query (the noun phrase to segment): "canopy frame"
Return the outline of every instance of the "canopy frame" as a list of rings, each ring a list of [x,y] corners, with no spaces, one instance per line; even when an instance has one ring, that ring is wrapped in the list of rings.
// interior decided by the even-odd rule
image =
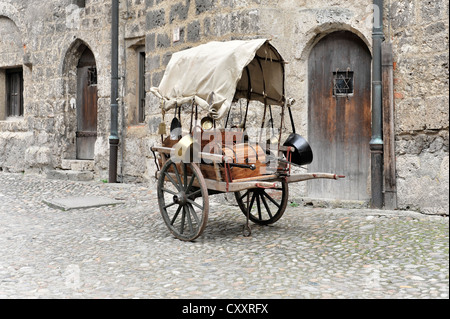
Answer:
[[[214,120],[218,120],[227,115],[232,103],[242,98],[259,101],[267,105],[284,105],[285,101],[284,64],[286,63],[276,49],[271,45],[267,39],[257,39],[253,40],[236,40],[221,42],[215,41],[200,45],[196,47],[180,51],[173,54],[159,86],[151,88],[151,92],[162,100],[161,106],[165,112],[176,106],[193,101],[207,112]]]

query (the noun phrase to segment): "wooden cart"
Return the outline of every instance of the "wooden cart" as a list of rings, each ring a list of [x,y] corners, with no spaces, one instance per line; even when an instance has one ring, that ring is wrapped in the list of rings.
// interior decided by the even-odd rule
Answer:
[[[213,42],[176,53],[172,57],[159,87],[151,90],[161,99],[163,119],[166,111],[175,107],[175,115],[172,125],[176,119],[176,111],[180,112],[181,104],[191,102],[184,110],[190,110],[191,123],[189,132],[173,134],[175,127],[171,127],[171,134],[165,138],[164,124],[160,128],[161,144],[152,147],[158,169],[156,173],[159,209],[166,224],[173,235],[181,240],[192,241],[202,234],[206,226],[209,212],[209,195],[233,192],[240,209],[247,218],[243,235],[248,236],[251,232],[248,221],[263,225],[275,223],[283,214],[288,203],[289,183],[321,178],[336,179],[344,177],[330,173],[311,173],[291,174],[291,165],[305,165],[312,161],[312,152],[306,142],[302,139],[303,146],[292,145],[287,141],[281,146],[281,128],[284,116],[284,109],[288,109],[294,133],[288,138],[303,138],[296,134],[289,102],[284,97],[284,61],[272,45],[265,39],[245,41]],[[279,105],[281,109],[280,132],[275,144],[268,144],[265,140],[251,141],[246,134],[246,124],[249,101],[259,101],[264,105],[261,128],[266,120],[266,109],[272,105]],[[243,121],[238,127],[227,128],[228,118],[223,128],[217,124],[222,117],[229,115],[232,102],[240,98],[247,98],[247,107]],[[207,111],[210,122],[202,121],[200,127],[193,126],[194,113],[197,121],[197,106]],[[232,83],[224,90],[207,87],[212,83],[223,89],[222,83]],[[186,72],[178,73],[186,66]]]

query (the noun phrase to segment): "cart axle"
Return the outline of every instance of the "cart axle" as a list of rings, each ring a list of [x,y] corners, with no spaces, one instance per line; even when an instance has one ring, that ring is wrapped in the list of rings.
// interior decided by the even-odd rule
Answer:
[[[176,195],[173,196],[173,199],[174,203],[181,205],[185,205],[187,201],[187,198],[185,192],[181,192]]]

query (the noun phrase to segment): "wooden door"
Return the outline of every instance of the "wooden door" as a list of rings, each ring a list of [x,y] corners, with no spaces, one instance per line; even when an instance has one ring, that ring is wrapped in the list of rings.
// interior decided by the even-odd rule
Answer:
[[[340,31],[329,34],[319,41],[313,48],[309,58],[308,67],[308,139],[314,154],[314,159],[308,169],[312,172],[334,172],[347,177],[339,181],[329,180],[318,180],[308,181],[308,197],[351,200],[365,200],[370,199],[370,153],[369,144],[371,136],[371,55],[365,43],[353,33],[346,31]]]
[[[97,136],[97,71],[94,57],[91,51],[87,48],[86,48],[79,61],[77,68],[77,121],[76,144],[76,151],[77,159],[94,159],[94,154],[95,144]]]

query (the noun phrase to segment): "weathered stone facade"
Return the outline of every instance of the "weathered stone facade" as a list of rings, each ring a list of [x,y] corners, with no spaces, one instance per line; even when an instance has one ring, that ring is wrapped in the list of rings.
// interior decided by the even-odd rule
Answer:
[[[160,139],[156,134],[161,118],[158,99],[150,93],[150,87],[158,85],[164,73],[165,67],[174,52],[213,40],[246,39],[264,37],[269,39],[289,63],[286,67],[286,95],[296,99],[294,113],[299,133],[306,136],[308,125],[308,98],[307,63],[310,51],[319,40],[333,31],[344,30],[350,31],[360,37],[371,51],[372,45],[372,1],[347,1],[338,3],[328,0],[125,0],[120,2],[119,77],[120,112],[119,181],[152,182],[156,169],[150,147]],[[76,108],[75,103],[77,91],[76,69],[82,48],[87,47],[94,53],[98,72],[98,126],[94,160],[86,167],[93,167],[96,178],[105,180],[108,175],[110,105],[111,1],[99,0],[51,0],[47,1],[11,0],[0,0],[0,171],[47,173],[56,170],[80,167],[80,162],[67,163],[75,157]],[[395,135],[398,207],[402,209],[416,209],[427,213],[448,214],[448,123],[448,34],[449,26],[447,1],[400,1],[385,2],[384,19],[384,32],[387,40],[392,40],[394,56]],[[7,116],[5,105],[5,78],[9,69],[20,67],[23,71],[23,116],[15,117]],[[139,120],[139,56],[145,56],[145,120]],[[300,184],[297,189],[298,194],[303,194],[306,190]]]
[[[449,159],[448,155],[449,127],[449,22],[448,18],[449,8],[448,2],[442,1],[393,1],[390,13],[390,30],[386,27],[386,36],[392,38],[396,67],[394,72],[396,115],[396,141],[397,175],[399,206],[405,208],[414,208],[429,213],[448,212],[449,192]]]

